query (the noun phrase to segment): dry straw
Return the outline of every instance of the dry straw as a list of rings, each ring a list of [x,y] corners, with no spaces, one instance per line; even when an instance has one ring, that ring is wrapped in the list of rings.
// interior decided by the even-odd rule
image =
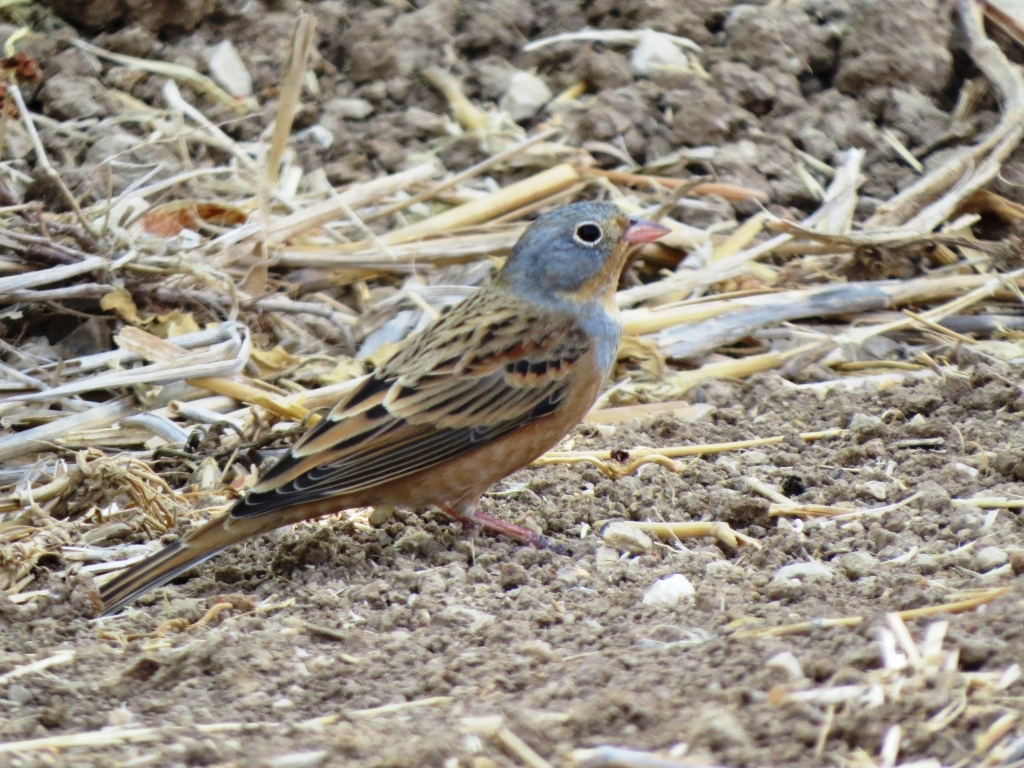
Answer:
[[[1011,315],[1005,305],[1020,303],[1022,273],[1005,268],[1021,255],[1016,242],[977,242],[969,227],[982,213],[1020,224],[1024,208],[984,188],[1024,136],[1024,84],[1019,71],[985,34],[977,4],[959,0],[967,51],[1000,98],[1002,119],[978,144],[921,177],[863,221],[855,221],[865,153],[850,149],[834,167],[794,149],[792,170],[821,204],[799,224],[763,212],[738,225],[726,219],[701,230],[676,219],[679,210],[704,204],[704,197],[764,201],[763,192],[715,181],[673,176],[701,151],[684,149],[646,167],[601,168],[589,151],[615,157],[621,147],[565,145],[556,112],[574,108],[583,91],[575,85],[553,101],[551,122],[530,136],[503,113],[472,103],[452,74],[433,68],[422,75],[450,104],[449,134],[479,142],[489,157],[469,167],[446,170],[435,157],[422,156],[400,171],[334,189],[321,171],[306,173],[297,165],[291,137],[312,54],[313,19],[300,15],[285,59],[276,118],[260,141],[240,144],[180,92],[179,87],[242,113],[253,105],[236,101],[193,69],[74,44],[101,58],[168,78],[161,109],[112,93],[122,119],[187,152],[214,146],[225,164],[185,171],[169,179],[144,178],[118,195],[83,208],[50,162],[40,133],[59,124],[29,111],[15,84],[8,88],[38,163],[72,210],[58,215],[28,204],[0,207],[0,303],[33,322],[48,315],[105,312],[119,320],[113,342],[58,361],[34,348],[5,345],[0,370],[0,415],[8,429],[0,441],[0,587],[10,596],[32,593],[32,564],[45,554],[60,556],[87,537],[109,562],[124,554],[112,543],[128,529],[160,532],[199,515],[195,501],[222,508],[254,481],[260,463],[290,442],[416,329],[488,280],[536,211],[574,199],[601,196],[660,220],[673,231],[660,243],[644,247],[617,298],[626,332],[614,380],[586,421],[605,427],[660,414],[700,420],[707,411],[682,398],[713,379],[740,379],[772,369],[790,375],[813,363],[829,368],[835,380],[805,387],[888,386],[906,376],[957,375],[952,352],[976,339],[953,328],[982,307],[990,318]],[[535,465],[588,463],[612,479],[643,471],[688,472],[686,458],[774,445],[788,438],[780,436],[720,445],[640,446],[626,453],[554,451]],[[655,536],[712,535],[735,547],[745,539],[725,526],[683,527],[642,522]],[[880,335],[928,346],[912,363],[868,352],[872,339]],[[859,274],[856,269],[906,263],[925,265],[929,274],[909,278]],[[846,515],[855,510],[801,507],[773,497],[772,515]],[[953,120],[962,122],[977,105],[982,83],[966,82]],[[699,77],[698,52],[683,39],[672,40]],[[586,31],[538,43],[571,46],[598,33]],[[888,136],[895,152],[915,169],[921,157]],[[633,45],[640,36],[602,31],[615,45]],[[802,435],[805,440],[830,439],[831,432]],[[82,566],[66,558],[66,576]],[[101,469],[109,482],[93,482]]]

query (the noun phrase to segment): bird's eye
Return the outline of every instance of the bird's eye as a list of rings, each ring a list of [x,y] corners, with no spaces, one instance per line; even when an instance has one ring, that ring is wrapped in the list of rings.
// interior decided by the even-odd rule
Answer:
[[[574,232],[574,239],[586,246],[591,247],[596,245],[603,239],[603,232],[600,226],[593,222],[585,222],[578,225]]]

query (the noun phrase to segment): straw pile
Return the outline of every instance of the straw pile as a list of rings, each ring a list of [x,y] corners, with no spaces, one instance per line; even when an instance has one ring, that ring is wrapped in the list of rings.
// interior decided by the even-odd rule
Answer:
[[[785,220],[765,210],[736,227],[692,228],[672,218],[680,208],[705,206],[701,198],[761,199],[761,193],[709,180],[686,183],[658,172],[701,153],[684,149],[653,167],[638,167],[624,153],[618,170],[600,170],[591,153],[616,154],[614,145],[576,147],[560,142],[558,108],[571,109],[579,93],[567,92],[552,101],[550,122],[528,137],[507,113],[485,111],[465,98],[457,81],[438,69],[422,74],[451,104],[451,133],[479,138],[490,159],[451,175],[430,158],[391,175],[335,190],[322,172],[303,173],[289,142],[312,46],[312,19],[298,19],[281,85],[277,120],[259,143],[239,144],[181,95],[181,86],[242,112],[249,108],[191,69],[110,53],[81,42],[92,54],[168,77],[160,110],[115,92],[122,118],[142,123],[159,139],[187,149],[212,146],[230,161],[158,181],[146,177],[104,202],[83,209],[50,163],[37,129],[49,119],[30,113],[17,85],[30,63],[16,60],[17,35],[8,42],[7,87],[0,131],[19,120],[34,146],[36,163],[61,193],[72,212],[56,215],[34,204],[0,206],[0,296],[6,327],[0,361],[0,589],[20,602],[32,598],[33,567],[45,558],[65,563],[69,573],[111,571],[152,550],[151,545],[113,546],[124,539],[160,537],[184,517],[198,518],[224,507],[255,481],[260,468],[414,331],[487,281],[535,212],[578,199],[604,197],[673,229],[662,242],[644,248],[618,296],[626,332],[614,378],[590,420],[609,423],[682,408],[689,392],[708,380],[777,370],[800,387],[888,386],[906,377],[952,372],[963,345],[983,355],[1004,355],[1006,342],[978,338],[1017,338],[1023,273],[1019,242],[978,240],[972,228],[985,215],[1015,226],[1024,223],[1024,208],[986,189],[1024,134],[1024,78],[985,33],[979,9],[971,0],[959,2],[972,58],[1002,105],[1001,121],[980,140],[891,199],[867,220],[854,221],[864,153],[852,148],[836,168],[799,153],[792,162],[821,207],[802,221]],[[74,320],[85,355],[50,348],[42,329],[55,317]],[[976,108],[982,83],[967,82],[950,133]],[[109,340],[93,317],[101,312],[118,318]],[[678,66],[699,66],[677,39]],[[896,153],[920,170],[916,157],[891,136]]]

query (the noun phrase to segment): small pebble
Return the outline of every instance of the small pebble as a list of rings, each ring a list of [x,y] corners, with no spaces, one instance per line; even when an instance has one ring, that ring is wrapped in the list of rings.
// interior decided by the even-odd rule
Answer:
[[[332,146],[335,138],[333,133],[326,128],[320,125],[314,125],[294,135],[296,139],[301,139],[310,138],[322,149],[326,150]]]
[[[19,706],[27,703],[33,698],[33,694],[24,686],[15,683],[8,686],[7,693],[7,698]]]
[[[729,747],[749,747],[751,740],[744,728],[732,713],[724,709],[708,708],[706,712],[695,720],[689,730],[690,742],[709,746],[713,749],[725,749]]]
[[[321,765],[327,758],[330,753],[326,750],[288,753],[271,758],[266,762],[271,768],[314,768]]]
[[[126,727],[136,725],[140,722],[140,718],[133,712],[123,705],[122,706],[112,710],[108,713],[107,722],[107,726],[112,727]]]
[[[878,559],[869,553],[860,551],[845,554],[838,558],[838,566],[851,581],[875,574],[877,573],[880,567],[880,563]]]
[[[872,415],[861,413],[856,413],[852,418],[849,424],[849,429],[854,432],[871,431],[876,429],[883,423],[881,418]]]
[[[715,466],[719,467],[726,471],[731,476],[739,475],[740,469],[740,465],[735,459],[729,458],[721,458],[715,462]]]
[[[559,660],[560,656],[555,652],[550,644],[544,641],[538,640],[530,640],[520,644],[518,648],[519,652],[540,662],[551,662]]]
[[[970,466],[960,462],[956,462],[951,466],[955,469],[973,479],[978,477],[980,473],[976,468]]]
[[[627,552],[634,555],[649,554],[653,548],[653,541],[642,530],[622,522],[614,522],[607,525],[603,533],[603,541],[605,545],[621,552]]]
[[[529,579],[526,569],[517,563],[503,563],[500,569],[499,583],[502,588],[507,590],[526,585]]]
[[[356,120],[360,120],[364,119],[374,112],[374,107],[372,103],[362,98],[340,98],[332,101],[326,106],[326,110],[343,118]]]
[[[687,423],[711,423],[713,415],[718,411],[717,407],[708,403],[696,403],[673,411],[672,415],[680,421]]]
[[[394,514],[394,506],[390,505],[381,505],[373,508],[367,520],[371,526],[377,528],[381,527],[386,523],[391,520]]]
[[[433,571],[425,575],[420,583],[419,589],[419,593],[424,596],[441,594],[447,591],[447,584],[444,578],[440,573]],[[489,581],[489,576],[484,569],[479,569],[484,572],[485,576],[484,582]]]
[[[509,86],[499,103],[499,107],[510,114],[513,120],[520,122],[534,117],[547,102],[551,100],[553,94],[545,82],[534,74],[520,70],[512,74]]]
[[[803,674],[809,678],[819,682],[828,680],[834,676],[838,670],[840,665],[834,657],[830,655],[813,655],[804,659],[801,664]]]
[[[786,580],[820,576],[830,582],[834,573],[827,566],[820,562],[816,561],[809,562],[797,563],[785,566],[779,569],[774,576],[774,580],[779,581],[786,581]]]
[[[236,700],[236,705],[242,709],[253,709],[265,707],[270,701],[270,697],[265,691],[255,691]]]
[[[1013,573],[1017,576],[1024,574],[1024,551],[1015,551],[1010,554],[1010,562]]]
[[[732,562],[722,559],[724,560],[714,560],[705,564],[704,569],[706,574],[730,571],[737,567]]]
[[[786,674],[790,682],[795,683],[801,683],[806,681],[806,677],[798,660],[795,655],[788,651],[783,651],[773,656],[767,660],[766,665],[769,669],[775,669],[781,671]]]
[[[690,68],[689,62],[686,55],[679,48],[668,35],[648,29],[639,31],[639,39],[630,59],[631,66],[635,72],[646,75],[658,70],[671,70],[684,71]]]
[[[973,561],[974,568],[977,572],[984,573],[992,570],[1006,564],[1010,558],[1006,551],[998,547],[992,546],[988,546],[983,548],[975,554]]]
[[[606,567],[618,561],[620,556],[617,550],[607,546],[600,546],[595,553],[595,564],[598,569]]]
[[[885,483],[881,481],[870,481],[863,483],[861,487],[863,491],[878,501],[884,501],[887,497],[887,491]]]
[[[211,78],[220,85],[232,96],[239,98],[247,98],[253,95],[253,80],[245,64],[230,40],[224,40],[218,44],[210,48],[207,55],[208,65]]]
[[[750,466],[757,466],[771,463],[769,457],[765,452],[757,450],[749,450],[740,454],[745,465]]]
[[[677,606],[682,598],[694,595],[696,590],[686,577],[680,574],[674,575],[658,580],[647,590],[642,599],[643,604],[656,607],[671,608]]]
[[[961,666],[967,670],[975,670],[982,666],[997,650],[995,643],[991,639],[971,637],[967,637],[961,643],[959,651]]]
[[[294,702],[287,698],[280,698],[272,703],[272,708],[277,711],[287,711],[295,708]]]

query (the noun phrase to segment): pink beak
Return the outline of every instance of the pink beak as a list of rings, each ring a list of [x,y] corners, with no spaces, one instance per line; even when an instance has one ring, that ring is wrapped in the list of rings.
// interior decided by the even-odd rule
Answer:
[[[641,244],[654,242],[671,231],[669,228],[653,222],[637,218],[631,218],[629,226],[623,234],[622,238],[625,242],[633,244]]]

